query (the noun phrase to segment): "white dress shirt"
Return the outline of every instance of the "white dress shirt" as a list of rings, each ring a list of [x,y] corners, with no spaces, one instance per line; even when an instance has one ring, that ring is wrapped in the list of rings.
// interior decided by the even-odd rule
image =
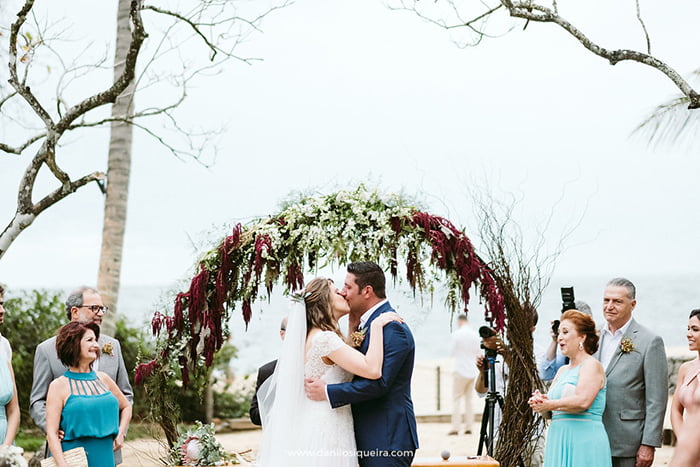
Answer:
[[[360,318],[359,330],[365,327],[366,323],[373,313],[381,306],[388,301],[387,297],[376,304],[364,313]]]
[[[614,333],[611,332],[607,323],[601,330],[601,338],[600,361],[606,371],[614,355],[616,350],[621,345],[622,338],[631,324],[632,318],[630,318],[625,324]]]

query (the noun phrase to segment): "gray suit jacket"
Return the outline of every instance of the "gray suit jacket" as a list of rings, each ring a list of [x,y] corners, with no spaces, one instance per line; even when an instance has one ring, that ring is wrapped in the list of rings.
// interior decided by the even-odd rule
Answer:
[[[630,353],[623,353],[618,346],[606,370],[607,384],[606,408],[602,417],[610,441],[612,457],[635,457],[641,444],[660,447],[662,435],[664,417],[668,398],[668,371],[664,345],[662,339],[632,319],[631,323],[623,337],[631,339],[635,347]],[[600,349],[595,358],[600,358]]]
[[[50,383],[55,379],[63,375],[67,368],[62,363],[58,357],[56,349],[56,337],[54,336],[39,344],[35,350],[32,388],[30,396],[30,413],[35,423],[45,432],[46,428],[46,399]],[[112,378],[128,400],[133,404],[133,391],[130,385],[121,350],[120,343],[114,338],[101,334],[98,341],[101,350],[105,344],[111,343],[113,348],[112,356],[102,352],[99,361],[99,370],[105,373]],[[118,465],[122,460],[121,451],[116,451],[115,456],[115,461]]]

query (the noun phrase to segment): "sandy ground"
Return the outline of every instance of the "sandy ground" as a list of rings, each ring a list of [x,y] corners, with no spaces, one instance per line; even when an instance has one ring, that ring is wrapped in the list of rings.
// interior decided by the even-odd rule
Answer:
[[[418,423],[419,438],[421,447],[416,453],[416,457],[438,457],[443,450],[449,450],[453,458],[475,455],[477,451],[479,437],[478,433],[479,425],[475,422],[471,435],[447,436],[450,427],[449,423]],[[153,440],[142,439],[127,442],[124,451],[124,466],[128,467],[137,466],[154,466],[163,465],[157,461],[163,451],[159,448],[159,444]],[[243,457],[252,460],[257,450],[261,435],[261,430],[247,430],[230,433],[220,434],[216,437],[228,451],[241,453]],[[668,465],[673,452],[673,448],[666,446],[657,450],[654,466],[661,466]]]
[[[449,450],[453,458],[475,455],[478,449],[480,418],[484,402],[474,393],[473,404],[476,417],[472,427],[472,435],[447,436],[451,428],[449,421],[452,403],[450,399],[451,389],[451,360],[416,361],[412,388],[412,395],[418,422],[418,429],[420,448],[416,453],[416,457],[438,457],[443,450]],[[164,450],[157,441],[148,439],[127,441],[124,451],[124,467],[163,465],[157,460],[163,456]],[[217,438],[228,452],[239,452],[245,459],[252,460],[257,452],[261,436],[259,428],[218,434]],[[673,452],[673,447],[665,446],[657,451],[654,466],[668,465]]]

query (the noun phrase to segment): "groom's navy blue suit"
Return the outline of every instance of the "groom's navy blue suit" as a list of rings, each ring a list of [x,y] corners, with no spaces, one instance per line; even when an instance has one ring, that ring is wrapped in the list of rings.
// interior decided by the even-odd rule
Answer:
[[[415,343],[411,332],[406,324],[391,322],[384,327],[384,356],[381,379],[371,380],[356,376],[352,382],[327,385],[327,392],[332,408],[351,404],[360,467],[389,466],[410,466],[415,451],[418,447],[416,423],[410,391],[410,384],[414,363]],[[367,352],[369,343],[371,322],[382,313],[394,310],[387,301],[373,313],[365,324],[367,334],[358,350],[363,353]]]

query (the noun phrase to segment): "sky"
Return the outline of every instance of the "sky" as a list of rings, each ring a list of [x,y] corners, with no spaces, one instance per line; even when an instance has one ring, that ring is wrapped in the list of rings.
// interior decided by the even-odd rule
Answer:
[[[122,285],[165,285],[190,276],[199,249],[214,242],[232,223],[276,214],[282,201],[295,191],[326,193],[363,183],[387,192],[402,191],[419,199],[430,212],[448,217],[469,234],[476,230],[469,190],[486,188],[497,196],[517,198],[516,220],[532,242],[539,231],[552,243],[568,231],[554,274],[612,276],[697,274],[700,260],[697,176],[700,168],[697,152],[684,147],[649,147],[645,139],[630,134],[654,107],[678,94],[671,82],[657,71],[636,63],[608,64],[553,25],[533,23],[485,40],[478,47],[459,48],[453,41],[460,38],[407,12],[392,11],[379,0],[300,0],[270,17],[240,48],[241,55],[263,58],[251,66],[234,61],[190,90],[187,117],[203,126],[225,125],[217,158],[208,168],[191,160],[177,160],[141,133],[135,137],[122,277]],[[0,260],[0,281],[17,288],[64,287],[96,282],[101,240],[102,198],[97,186],[89,185],[39,216]],[[692,25],[700,7],[687,0],[669,6],[642,5],[655,54],[687,76],[697,67],[698,30]],[[642,48],[644,43],[632,6],[587,1],[585,11],[560,1],[560,6],[582,29],[607,47]],[[74,172],[106,169],[107,134],[103,131],[93,138],[63,146],[58,159]],[[29,157],[0,155],[0,223],[6,224],[14,211],[18,181]],[[113,11],[94,11],[94,34],[112,26]],[[0,139],[17,142],[17,135],[0,130]]]

